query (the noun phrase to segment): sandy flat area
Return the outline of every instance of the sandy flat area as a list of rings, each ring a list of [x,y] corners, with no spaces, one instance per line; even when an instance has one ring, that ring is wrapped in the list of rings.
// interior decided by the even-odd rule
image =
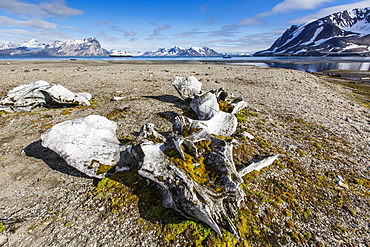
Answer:
[[[351,90],[332,84],[314,75],[298,71],[191,61],[158,62],[144,61],[81,61],[0,61],[0,97],[5,97],[7,92],[17,86],[40,80],[62,85],[74,92],[90,92],[93,96],[93,106],[56,109],[35,108],[31,113],[0,113],[0,224],[0,246],[66,246],[187,246],[193,239],[183,231],[171,241],[165,241],[165,231],[168,227],[165,219],[153,220],[147,217],[140,202],[129,204],[119,213],[107,210],[107,203],[92,196],[97,181],[69,168],[59,159],[45,159],[40,142],[40,134],[57,123],[90,115],[108,116],[118,124],[117,138],[134,138],[144,123],[154,123],[158,132],[170,132],[174,116],[183,114],[185,104],[169,81],[175,76],[194,76],[203,83],[204,92],[221,87],[237,96],[241,96],[248,104],[248,110],[253,113],[247,121],[237,127],[252,133],[257,139],[248,141],[252,147],[259,146],[261,152],[281,152],[280,162],[265,169],[245,182],[251,189],[250,199],[262,193],[265,197],[252,202],[258,210],[254,210],[256,229],[260,229],[256,237],[243,233],[240,241],[244,240],[254,245],[262,239],[274,244],[296,246],[301,244],[334,246],[341,244],[352,244],[356,246],[368,246],[370,242],[370,205],[370,109],[355,98]],[[292,201],[283,198],[278,204],[276,198],[268,200],[268,196],[274,194],[274,186],[293,194]],[[202,244],[211,246],[215,236],[211,234]],[[338,175],[342,176],[348,188],[338,185]],[[292,186],[288,188],[278,187],[281,183]],[[119,101],[112,101],[113,97],[125,97]]]

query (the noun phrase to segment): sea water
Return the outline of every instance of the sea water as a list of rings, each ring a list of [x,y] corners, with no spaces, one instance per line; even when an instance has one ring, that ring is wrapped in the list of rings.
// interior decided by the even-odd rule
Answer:
[[[309,72],[315,72],[327,70],[345,70],[370,71],[370,57],[240,57],[236,56],[231,58],[215,57],[139,57],[126,57],[114,58],[106,56],[88,57],[22,57],[8,56],[6,57],[0,57],[0,61],[25,60],[57,61],[70,60],[91,61],[95,60],[110,61],[139,60],[184,61],[222,61],[230,64],[245,65],[250,65],[264,67],[283,68],[292,69]]]

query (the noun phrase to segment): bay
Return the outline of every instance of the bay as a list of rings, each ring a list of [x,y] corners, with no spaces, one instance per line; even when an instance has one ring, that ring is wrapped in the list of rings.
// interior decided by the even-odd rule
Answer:
[[[119,58],[113,58],[108,56],[86,57],[22,57],[8,56],[6,57],[0,57],[0,61],[26,60],[49,61],[77,60],[88,61],[94,60],[111,61],[142,60],[155,61],[186,61],[219,62],[231,64],[246,65],[250,65],[263,67],[282,68],[292,69],[309,72],[311,73],[328,70],[347,70],[366,71],[370,71],[370,57],[252,57],[254,56],[244,57],[237,56],[229,58],[217,57],[143,57],[139,56],[135,57]]]

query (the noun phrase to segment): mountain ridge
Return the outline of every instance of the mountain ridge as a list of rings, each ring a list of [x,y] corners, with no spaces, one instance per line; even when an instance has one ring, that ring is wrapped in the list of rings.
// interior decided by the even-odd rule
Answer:
[[[192,47],[188,48],[188,49],[177,46],[176,46],[169,49],[163,48],[159,48],[158,50],[154,52],[150,51],[145,52],[140,56],[150,56],[148,57],[157,56],[169,57],[174,56],[222,56],[222,54],[217,52],[214,50],[210,48],[206,47]]]
[[[333,56],[370,56],[370,7],[366,8],[360,8],[338,12],[310,22],[305,24],[297,25],[293,25],[284,32],[272,45],[269,49],[256,52],[254,56]]]
[[[68,40],[64,42],[58,40],[54,41],[51,45],[38,42],[35,38],[21,43],[22,44],[17,45],[11,42],[6,42],[0,46],[0,56],[8,55],[13,56],[19,56],[23,57],[32,56],[93,56],[105,56],[109,53],[104,49],[103,49],[99,41],[93,38],[87,38],[82,40]]]
[[[64,42],[59,40],[56,40],[50,44],[41,43],[35,39],[25,41],[18,45],[12,42],[6,42],[0,46],[0,56],[15,56],[24,57],[41,56],[46,57],[51,56],[107,56],[115,50],[108,51],[102,47],[99,41],[93,38],[88,38],[81,40],[68,40]],[[175,46],[169,49],[163,48],[159,48],[156,52],[149,51],[136,55],[139,56],[146,57],[161,56],[165,57],[178,56],[193,56],[197,57],[206,56],[221,56],[224,54],[219,53],[212,49],[207,47],[196,47],[184,48],[179,46]]]

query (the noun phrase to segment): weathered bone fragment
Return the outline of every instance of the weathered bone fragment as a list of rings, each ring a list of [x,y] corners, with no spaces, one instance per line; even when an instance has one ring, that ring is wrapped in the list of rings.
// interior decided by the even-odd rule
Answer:
[[[343,178],[339,175],[337,175],[338,180],[337,184],[342,187],[348,189],[349,189],[349,186],[348,185]]]
[[[104,117],[95,115],[91,115],[87,117],[63,122],[56,125],[41,135],[42,144],[43,146],[52,150],[61,156],[68,164],[89,176],[100,178],[104,177],[105,173],[118,163],[120,159],[120,154],[121,150],[120,143],[116,137],[115,133],[117,126],[115,122],[109,120]]]
[[[0,110],[9,112],[26,111],[30,111],[34,108],[38,106],[61,106],[80,105],[89,106],[90,104],[91,94],[87,93],[74,93],[70,91],[64,87],[60,85],[50,84],[45,81],[38,81],[28,84],[19,86],[15,88],[8,92],[7,97],[0,101]]]
[[[252,139],[256,138],[254,136],[246,131],[243,131],[241,134],[241,136],[245,137],[252,140]]]
[[[278,155],[274,154],[264,157],[258,157],[260,158],[256,160],[251,162],[245,167],[239,170],[238,172],[241,177],[245,176],[246,174],[255,170],[259,171],[259,170],[272,164],[278,157]]]
[[[204,130],[201,129],[191,135],[192,139],[173,137],[162,144],[158,143],[145,143],[141,144],[142,153],[139,174],[153,181],[159,185],[164,189],[164,206],[171,207],[186,216],[196,218],[206,223],[219,234],[221,234],[221,227],[237,235],[238,231],[233,223],[237,209],[243,204],[244,192],[239,188],[242,180],[235,168],[232,159],[232,149],[231,145],[220,139],[214,137]],[[182,148],[180,153],[178,147]]]
[[[223,88],[217,89],[219,90],[214,89],[207,93],[202,93],[201,91],[202,83],[197,80],[195,76],[191,76],[186,78],[180,77],[174,77],[171,82],[182,98],[186,100],[191,98],[190,106],[198,115],[198,120],[208,120],[212,118],[219,110],[218,101],[226,101],[232,107],[232,111],[229,113],[235,114],[247,106],[247,103],[240,97],[235,97],[231,94],[227,93]]]
[[[216,98],[215,94],[209,92],[201,95],[195,94],[190,103],[191,108],[197,113],[199,121],[200,120],[208,120],[212,118],[213,116],[219,112],[219,105]]]
[[[243,99],[242,97],[234,97],[231,93],[230,95],[222,88],[221,88],[217,90],[214,89],[210,91],[212,93],[216,95],[217,101],[225,101],[229,103],[232,107],[232,109],[231,113],[234,114],[238,113],[240,111],[247,106],[247,104]]]
[[[129,169],[132,165],[136,165],[140,175],[156,183],[162,192],[164,207],[173,208],[185,216],[195,218],[207,224],[221,236],[221,229],[227,230],[238,236],[238,230],[234,223],[238,209],[243,206],[245,194],[241,188],[242,178],[245,174],[254,170],[259,170],[271,164],[276,159],[277,154],[251,161],[247,167],[237,171],[232,156],[233,145],[239,144],[235,141],[226,142],[222,137],[218,138],[214,136],[230,136],[235,132],[237,125],[237,120],[234,114],[247,105],[241,98],[236,98],[221,89],[202,94],[201,89],[201,83],[194,77],[174,77],[172,83],[183,98],[188,101],[200,120],[195,120],[182,116],[176,117],[173,125],[172,135],[167,138],[155,131],[153,124],[148,123],[143,126],[137,138],[129,145],[123,148],[115,136],[116,124],[101,116],[90,116],[85,118],[64,122],[53,127],[42,135],[43,146],[50,148],[59,154],[70,165],[90,176],[100,178],[104,176],[108,170],[114,167],[117,172]],[[223,101],[227,107],[229,113],[219,110],[218,101]]]
[[[220,111],[209,120],[203,120],[205,121],[197,120],[193,120],[189,118],[181,116],[176,117],[175,122],[173,126],[173,132],[180,132],[184,131],[186,133],[193,132],[199,129],[205,129],[211,134],[223,136],[228,136],[232,135],[235,131],[237,126],[237,119],[233,114]]]
[[[178,155],[179,155],[181,159],[186,160],[184,152],[181,147],[182,141],[183,143],[184,138],[180,137],[174,137],[172,138],[167,139],[163,146],[163,149],[168,149],[176,151]],[[196,149],[193,148],[192,150],[195,155],[197,155]],[[164,151],[166,150],[161,150]]]
[[[171,81],[172,84],[178,92],[183,99],[185,99],[192,98],[194,94],[200,94],[201,92],[202,83],[198,81],[196,77],[192,76],[190,76],[186,78],[182,77],[174,77]]]
[[[215,90],[217,89],[212,89],[210,92],[214,94],[215,94],[215,95],[217,99],[217,101],[223,100],[221,101],[226,101],[226,100],[229,96],[227,92],[222,88],[218,88],[220,89]]]
[[[147,123],[142,126],[142,127],[136,140],[135,139],[135,143],[140,143],[148,141],[157,142],[163,142],[167,139],[164,136],[155,131],[154,126],[155,125],[151,123]]]
[[[237,97],[230,100],[230,105],[233,106],[233,109],[231,113],[234,114],[238,113],[239,112],[247,106],[247,103],[241,98],[243,97]]]
[[[237,126],[237,120],[234,114],[224,112],[220,111],[211,118],[210,120],[200,121],[202,124],[207,126],[207,129],[210,134],[213,134],[223,136],[229,136],[233,134],[236,130]]]

